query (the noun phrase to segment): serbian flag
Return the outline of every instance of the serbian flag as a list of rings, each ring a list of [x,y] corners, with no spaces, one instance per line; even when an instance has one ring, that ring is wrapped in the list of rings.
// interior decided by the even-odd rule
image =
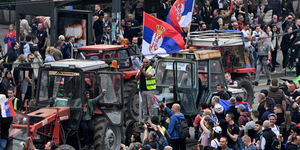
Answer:
[[[3,118],[15,116],[15,114],[13,106],[12,99],[7,100],[9,101],[5,101],[2,105],[1,103],[1,108],[2,116]]]
[[[171,8],[168,15],[166,22],[173,26],[179,33],[180,33],[184,32],[182,31],[181,27],[185,27],[189,25],[189,24],[192,20],[193,11],[194,1],[195,0],[176,0],[176,1]]]
[[[159,99],[155,96],[153,96],[153,107],[155,108],[159,108]]]
[[[226,111],[230,108],[228,107],[232,107],[231,106],[230,102],[226,100],[221,100],[221,98],[219,104],[223,106],[224,110],[224,114],[226,114]],[[245,106],[245,112],[247,112],[251,111],[251,107],[250,106],[247,102],[242,102],[238,103],[237,101],[236,106],[241,104]]]
[[[162,56],[160,57],[165,57],[170,55],[181,50],[181,49],[185,49],[185,44],[183,39],[181,35],[170,25],[165,22],[158,19],[146,13],[144,13],[144,21],[142,51],[143,55],[147,58],[151,58],[155,55]]]

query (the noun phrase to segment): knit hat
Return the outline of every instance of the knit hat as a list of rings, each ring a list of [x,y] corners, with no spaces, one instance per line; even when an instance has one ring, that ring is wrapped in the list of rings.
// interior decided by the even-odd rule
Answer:
[[[222,134],[222,128],[219,126],[215,126],[217,127],[213,127],[213,130],[218,134]]]
[[[224,112],[224,110],[223,106],[218,103],[218,104],[215,105],[215,112],[218,114],[220,114]]]

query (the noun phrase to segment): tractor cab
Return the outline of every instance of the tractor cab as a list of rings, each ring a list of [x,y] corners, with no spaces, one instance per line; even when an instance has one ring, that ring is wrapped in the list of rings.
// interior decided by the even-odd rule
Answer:
[[[39,75],[37,80],[36,101],[35,107],[37,110],[29,112],[26,116],[28,116],[28,122],[30,126],[30,131],[29,136],[31,136],[36,147],[41,148],[47,143],[49,139],[56,139],[55,143],[58,145],[61,143],[66,143],[71,145],[77,149],[81,148],[80,134],[79,125],[81,120],[81,116],[86,112],[88,103],[86,98],[86,94],[89,93],[91,99],[95,98],[101,94],[103,89],[107,91],[103,98],[98,103],[94,108],[94,115],[93,119],[95,128],[95,140],[94,144],[95,148],[104,147],[107,149],[118,149],[121,141],[121,127],[123,120],[123,77],[122,73],[114,72],[109,71],[110,67],[103,61],[98,61],[68,59],[64,60],[46,63],[39,70]],[[56,125],[52,126],[53,121],[57,123],[61,125],[59,130],[57,130]],[[17,124],[13,124],[11,128],[19,129]],[[16,140],[13,134],[10,139]],[[15,142],[11,142],[13,147]],[[56,138],[56,134],[60,132]],[[112,139],[109,141],[104,139]]]
[[[300,75],[300,64],[299,59],[300,61],[300,55],[299,51],[300,47],[300,34],[298,33],[296,38],[293,44],[288,52],[287,64],[285,72],[286,77],[287,76],[293,76],[295,77]]]
[[[166,58],[159,58],[157,62],[156,71],[156,79],[157,81],[156,86],[159,94],[154,96],[161,101],[164,99],[166,100],[167,104],[180,103],[182,112],[184,115],[193,116],[198,115],[199,105],[202,102],[210,103],[212,96],[217,94],[217,85],[221,84],[226,86],[226,82],[222,63],[220,59],[222,54],[217,50],[195,50],[193,51],[185,50],[173,54]],[[225,88],[232,96],[236,96],[238,94],[242,96],[243,91],[239,89],[231,89]],[[193,117],[189,118],[192,119]]]
[[[251,64],[248,52],[243,44],[245,40],[242,32],[238,31],[229,31],[223,30],[225,31],[202,31],[190,32],[189,37],[189,41],[188,45],[199,49],[210,50],[219,50],[221,54],[222,67],[224,68],[224,72],[228,72],[231,73],[231,78],[239,83],[237,89],[241,89],[244,91],[244,95],[245,101],[251,105],[253,104],[254,94],[252,83],[250,77],[251,74],[256,74],[256,69]]]

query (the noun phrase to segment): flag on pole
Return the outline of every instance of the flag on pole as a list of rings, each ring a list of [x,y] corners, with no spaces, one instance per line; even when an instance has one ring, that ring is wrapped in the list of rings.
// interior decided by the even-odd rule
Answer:
[[[184,32],[182,31],[181,27],[185,27],[189,25],[189,24],[192,20],[193,11],[194,1],[195,0],[176,0],[176,1],[171,8],[168,15],[166,22],[173,26],[179,33],[180,33]]]
[[[160,57],[165,57],[170,55],[181,50],[181,49],[185,49],[185,44],[183,39],[179,33],[170,25],[165,22],[158,19],[146,13],[144,13],[144,21],[142,51],[143,55],[147,58],[151,58],[155,55],[162,56]]]
[[[4,102],[4,103],[1,104],[1,108],[2,116],[3,118],[15,116],[15,114],[13,106],[12,99],[8,99],[10,100]]]

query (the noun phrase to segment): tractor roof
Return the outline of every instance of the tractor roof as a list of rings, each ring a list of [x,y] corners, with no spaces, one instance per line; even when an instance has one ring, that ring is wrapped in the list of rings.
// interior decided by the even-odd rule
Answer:
[[[224,30],[220,31],[202,31],[190,32],[189,37],[189,42],[192,44],[189,44],[195,47],[217,47],[234,46],[243,45],[244,43],[244,38],[242,32],[240,31]]]
[[[104,61],[97,61],[87,60],[69,59],[64,59],[66,60],[62,60],[53,62],[45,63],[45,67],[48,66],[52,67],[67,68],[74,68],[72,69],[78,68],[83,70],[84,71],[92,70],[97,69],[109,67]]]
[[[191,59],[200,60],[204,60],[216,58],[220,58],[221,56],[221,55],[220,51],[216,50],[200,50],[190,51],[187,49],[188,50],[183,50],[173,54],[170,56],[165,58],[168,59],[177,59],[190,60],[188,59],[193,60]]]
[[[78,50],[87,50],[92,51],[90,50],[95,51],[96,51],[100,50],[105,51],[117,50],[123,48],[129,48],[129,46],[125,45],[112,45],[101,44],[97,45],[93,45],[87,46],[78,47]]]

